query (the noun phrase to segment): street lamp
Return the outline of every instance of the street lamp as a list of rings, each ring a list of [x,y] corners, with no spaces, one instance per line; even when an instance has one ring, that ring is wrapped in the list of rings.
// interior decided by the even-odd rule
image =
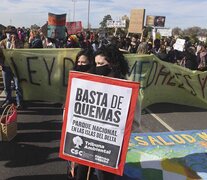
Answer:
[[[75,4],[77,0],[72,0],[73,4],[73,23],[75,20]]]
[[[88,30],[90,30],[90,19],[89,21],[90,17],[90,0],[88,0]]]

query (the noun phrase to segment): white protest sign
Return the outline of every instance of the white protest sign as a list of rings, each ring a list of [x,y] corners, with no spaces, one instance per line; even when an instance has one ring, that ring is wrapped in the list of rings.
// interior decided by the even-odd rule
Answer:
[[[129,101],[132,92],[130,88],[119,87],[112,85],[107,86],[102,83],[96,83],[78,79],[73,79],[72,84],[73,90],[72,88],[70,99],[70,109],[68,113],[68,119],[73,120],[68,122],[66,129],[68,135],[70,140],[72,140],[72,148],[78,147],[76,142],[74,144],[74,138],[78,139],[80,147],[76,149],[81,149],[83,152],[88,151],[86,158],[83,153],[81,158],[102,163],[106,165],[111,166],[116,168],[118,164],[120,151],[121,149],[123,138],[125,125],[127,117],[129,106]],[[71,149],[67,149],[66,152],[72,155]],[[98,155],[92,156],[94,152]],[[84,143],[85,145],[84,147],[80,146]]]
[[[182,39],[178,38],[176,41],[176,42],[173,46],[174,49],[179,51],[183,51],[184,50],[185,40],[186,39]]]
[[[138,94],[139,84],[134,82],[93,75],[86,73],[74,72],[70,73],[68,87],[68,93],[65,106],[64,119],[61,141],[60,157],[110,172],[121,175],[123,172],[125,159],[130,136],[130,131],[133,119]]]
[[[166,28],[157,28],[157,32],[160,33],[161,36],[168,37],[172,36],[172,29]]]
[[[109,28],[122,28],[126,27],[126,20],[107,20],[106,26]]]

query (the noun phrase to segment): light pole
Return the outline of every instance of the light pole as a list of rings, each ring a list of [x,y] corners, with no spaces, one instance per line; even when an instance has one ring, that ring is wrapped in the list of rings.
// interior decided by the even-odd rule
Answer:
[[[72,17],[70,17],[71,11],[70,9],[68,12],[68,22],[70,22],[70,18]]]
[[[73,23],[75,20],[75,4],[77,0],[72,0],[73,4]]]
[[[90,0],[88,0],[88,30],[90,30]]]

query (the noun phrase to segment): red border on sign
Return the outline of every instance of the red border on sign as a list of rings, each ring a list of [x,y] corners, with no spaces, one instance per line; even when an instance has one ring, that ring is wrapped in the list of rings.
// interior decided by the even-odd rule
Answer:
[[[139,84],[138,82],[128,81],[129,80],[124,80],[102,76],[99,76],[87,73],[78,72],[74,71],[70,71],[69,73],[68,88],[67,87],[66,105],[64,114],[68,114],[68,110],[70,106],[69,103],[70,96],[71,92],[71,87],[72,79],[75,78],[79,78],[85,80],[96,82],[104,83],[106,84],[119,86],[123,87],[127,87],[132,89],[132,94],[130,103],[129,108],[124,134],[120,157],[119,161],[118,168],[114,168],[112,167],[106,166],[89,161],[77,158],[76,157],[64,154],[64,145],[66,134],[67,115],[62,117],[64,118],[63,123],[61,137],[60,146],[59,157],[64,159],[67,160],[73,161],[81,164],[95,168],[115,174],[119,175],[123,175],[125,161],[128,148],[129,141],[131,133],[132,124],[134,119],[134,115],[137,101],[138,100]]]

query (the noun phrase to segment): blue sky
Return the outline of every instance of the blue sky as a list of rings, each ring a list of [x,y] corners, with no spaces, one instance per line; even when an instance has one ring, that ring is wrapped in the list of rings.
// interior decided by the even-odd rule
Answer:
[[[146,15],[166,16],[166,22],[165,26],[170,28],[179,27],[183,29],[189,27],[198,26],[202,28],[207,28],[207,13],[206,9],[207,5],[207,0],[200,0],[198,1],[192,0],[128,0],[90,0],[90,16],[89,20],[92,28],[99,27],[99,23],[103,20],[104,15],[110,14],[114,20],[118,19],[124,15],[130,17],[130,13],[131,9],[146,9]],[[42,26],[47,20],[48,16],[48,12],[56,14],[62,14],[67,13],[67,20],[72,21],[82,21],[84,27],[87,28],[88,18],[88,4],[89,0],[75,0],[75,4],[73,0],[0,0],[0,24],[7,25],[11,24],[17,27],[23,27],[21,26],[30,27],[33,23]],[[75,14],[73,13],[75,8]]]

